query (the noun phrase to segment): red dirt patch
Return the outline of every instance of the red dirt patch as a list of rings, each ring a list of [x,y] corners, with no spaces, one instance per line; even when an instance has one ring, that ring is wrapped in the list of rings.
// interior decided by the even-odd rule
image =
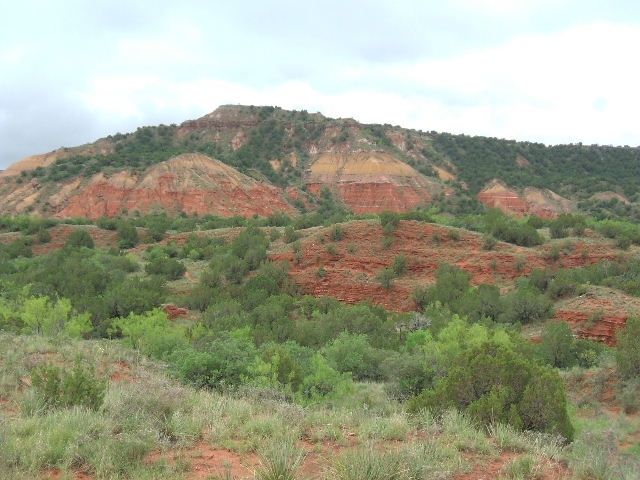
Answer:
[[[259,462],[255,454],[241,455],[223,448],[214,448],[204,441],[200,441],[192,447],[183,450],[164,452],[156,452],[150,455],[147,459],[151,464],[162,459],[171,463],[184,462],[189,466],[189,472],[186,478],[196,480],[204,480],[212,477],[227,478],[225,475],[238,480],[255,479],[254,472]]]
[[[630,317],[640,315],[640,299],[607,287],[590,286],[588,291],[584,295],[559,302],[556,309],[555,319],[567,321],[577,337],[600,341],[612,346],[616,344],[616,331],[626,325],[626,320]]]
[[[416,308],[411,295],[416,286],[432,286],[435,282],[435,273],[442,263],[454,264],[471,274],[471,284],[489,283],[498,285],[503,293],[515,287],[515,279],[529,273],[535,268],[549,268],[554,269],[593,264],[604,258],[611,258],[613,254],[609,251],[592,251],[587,255],[581,254],[585,247],[582,242],[574,242],[572,251],[561,255],[557,262],[551,259],[546,247],[526,248],[499,242],[495,250],[487,251],[482,248],[483,240],[481,234],[434,224],[402,220],[394,233],[391,245],[385,249],[383,245],[384,239],[382,227],[376,221],[355,221],[344,225],[345,235],[341,241],[331,242],[329,229],[318,229],[302,240],[301,254],[297,257],[290,246],[284,246],[279,253],[273,253],[269,258],[276,261],[285,260],[291,264],[290,274],[305,293],[317,296],[331,296],[350,304],[368,301],[394,311],[409,311]],[[375,278],[382,269],[392,266],[395,255],[407,255],[409,272],[393,281],[392,289],[384,289]]]
[[[68,473],[64,473],[57,469],[53,468],[45,471],[41,473],[40,478],[44,480],[59,480],[65,478],[69,478]],[[73,477],[72,478],[76,480],[92,480],[93,477],[83,472],[72,472]]]
[[[129,383],[133,382],[135,379],[131,372],[131,368],[123,361],[116,363],[115,366],[116,370],[109,375],[110,381],[116,383],[122,382]]]
[[[162,308],[169,318],[169,319],[174,320],[172,319],[187,317],[189,313],[188,309],[177,306],[173,304],[166,304],[161,306]]]
[[[48,230],[51,236],[51,240],[46,243],[37,243],[33,245],[32,250],[34,255],[45,255],[64,247],[70,234],[77,229],[83,229],[87,231],[93,240],[96,248],[107,248],[118,247],[118,239],[117,232],[113,231],[105,230],[99,228],[91,225],[68,225],[65,224],[52,227]]]
[[[488,460],[481,458],[470,458],[468,459],[473,466],[471,472],[455,475],[452,480],[494,480],[498,478],[504,473],[508,463],[513,460],[519,458],[522,454],[509,451],[503,451],[499,457]],[[559,480],[569,478],[570,471],[565,465],[545,459],[538,467],[540,471],[540,476],[534,477],[540,480]]]

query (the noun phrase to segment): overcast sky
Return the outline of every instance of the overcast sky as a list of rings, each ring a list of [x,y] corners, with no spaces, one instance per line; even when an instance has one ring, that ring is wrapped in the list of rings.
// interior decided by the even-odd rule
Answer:
[[[640,64],[637,53],[640,46],[640,1],[590,0],[371,0],[280,1],[156,0],[24,0],[4,3],[0,20],[0,169],[26,156],[89,142],[112,133],[133,131],[137,126],[177,123],[207,114],[222,104],[270,105],[321,113],[331,117],[350,117],[365,123],[388,123],[411,128],[543,142],[548,144],[567,143],[640,145]]]

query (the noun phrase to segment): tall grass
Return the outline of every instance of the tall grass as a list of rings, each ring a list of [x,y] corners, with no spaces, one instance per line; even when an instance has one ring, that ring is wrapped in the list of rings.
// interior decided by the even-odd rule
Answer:
[[[334,464],[328,470],[324,478],[328,479],[345,480],[419,480],[449,478],[465,469],[465,463],[457,450],[435,441],[429,441],[411,444],[396,450],[390,450],[378,447],[374,444],[365,445],[353,450],[348,450],[335,460]]]
[[[297,472],[301,465],[304,458],[304,451],[293,444],[288,442],[273,442],[260,455],[260,466],[254,475],[257,480],[295,480]]]

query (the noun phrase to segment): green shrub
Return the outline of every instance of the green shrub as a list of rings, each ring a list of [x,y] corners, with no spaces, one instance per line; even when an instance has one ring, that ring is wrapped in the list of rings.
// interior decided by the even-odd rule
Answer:
[[[47,364],[34,368],[31,373],[31,379],[34,389],[41,395],[45,405],[51,408],[57,408],[75,406],[83,406],[96,411],[103,402],[108,382],[107,378],[98,378],[91,367],[85,369],[81,360],[76,360],[74,367],[70,370],[64,371],[58,366]]]
[[[227,334],[220,334],[215,340],[202,346],[202,350],[196,350],[192,348],[187,348],[174,351],[169,358],[171,368],[181,380],[200,388],[208,388],[221,390],[228,386],[238,386],[249,376],[251,363],[257,354],[256,349],[252,342],[246,338],[240,338]]]
[[[447,233],[447,236],[450,240],[455,241],[459,241],[461,237],[460,234],[461,233],[457,230],[450,229]]]
[[[407,270],[407,256],[403,254],[398,254],[394,259],[391,268],[393,272],[396,276],[401,276],[405,274]]]
[[[338,337],[324,347],[322,351],[332,368],[344,373],[350,372],[356,380],[380,380],[380,372],[381,352],[370,345],[367,336],[363,334],[354,334],[346,332],[341,332]]]
[[[616,398],[622,407],[625,413],[630,414],[635,414],[640,407],[640,378],[633,378],[635,379],[630,379],[618,385],[618,390]]]
[[[286,243],[292,243],[299,239],[301,236],[297,231],[296,233],[294,226],[290,225],[288,225],[287,227],[286,225],[284,232],[283,241]]]
[[[51,235],[49,231],[45,229],[41,229],[40,231],[39,229],[37,236],[38,242],[42,244],[45,243],[49,243],[51,240]]]
[[[476,422],[482,425],[489,425],[498,422],[511,425],[518,429],[533,430],[561,435],[571,442],[573,435],[573,428],[569,420],[563,383],[555,370],[537,366],[503,345],[488,342],[479,346],[467,349],[454,360],[452,367],[434,389],[429,389],[410,399],[408,409],[415,412],[425,409],[437,412],[452,408],[460,409],[468,412]]]
[[[504,322],[525,324],[539,322],[550,317],[553,312],[553,307],[551,302],[546,296],[526,288],[521,288],[516,291],[506,296],[504,300],[505,304],[505,310],[500,316],[499,320]]]
[[[483,241],[482,248],[485,250],[490,251],[494,249],[497,245],[497,240],[491,235],[484,235],[483,237]]]
[[[0,257],[1,259],[4,255],[10,259],[14,259],[19,257],[23,257],[27,258],[32,257],[32,239],[28,237],[21,237],[5,245],[0,244]]]
[[[542,334],[542,339],[539,348],[546,363],[554,367],[561,368],[566,368],[572,366],[578,361],[574,347],[574,340],[572,331],[566,321],[555,321],[547,324]]]
[[[186,269],[185,265],[180,261],[173,258],[164,257],[166,258],[157,258],[148,263],[145,267],[145,271],[150,275],[159,275],[171,280],[176,280],[184,276]]]
[[[625,380],[635,378],[640,378],[640,319],[636,318],[628,318],[625,328],[618,330],[616,337],[617,343],[616,357],[618,369],[618,374],[620,378]]]
[[[94,248],[94,243],[92,238],[86,230],[82,229],[74,229],[69,236],[65,245],[72,247],[81,247]]]
[[[395,275],[392,269],[388,268],[383,268],[376,276],[377,280],[383,288],[387,289],[391,289]]]
[[[382,211],[379,215],[381,225],[383,228],[385,235],[392,235],[395,230],[399,224],[400,220],[400,217],[398,213],[389,211]]]
[[[136,228],[131,222],[119,222],[117,229],[119,243],[120,249],[129,249],[135,247],[139,242],[139,236]]]
[[[334,226],[331,231],[330,236],[331,240],[334,241],[340,241],[344,239],[345,231],[344,227],[340,225],[334,225]]]

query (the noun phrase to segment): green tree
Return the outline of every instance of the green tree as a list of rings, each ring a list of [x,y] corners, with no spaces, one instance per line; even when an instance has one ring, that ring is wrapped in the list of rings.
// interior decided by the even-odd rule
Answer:
[[[553,367],[562,368],[566,368],[572,366],[577,360],[574,348],[574,340],[572,331],[567,322],[563,321],[555,321],[547,324],[542,334],[542,340],[539,347],[545,361]]]
[[[139,236],[136,228],[133,224],[129,222],[124,221],[119,223],[117,230],[120,248],[125,249],[129,249],[135,247],[139,242]]]
[[[353,388],[353,384],[349,374],[338,372],[330,366],[328,362],[321,354],[317,353],[311,359],[309,367],[311,371],[305,377],[300,388],[300,399],[306,403],[311,403],[319,401],[326,397],[333,398],[338,398],[351,392]]]
[[[350,372],[356,380],[379,380],[381,374],[379,366],[382,359],[381,352],[370,345],[367,336],[363,334],[353,334],[346,332],[341,332],[338,337],[324,347],[322,351],[332,368],[340,372]]]
[[[126,318],[120,318],[113,322],[113,327],[117,328],[121,333],[126,342],[133,348],[138,349],[144,353],[161,359],[175,350],[186,346],[186,340],[183,331],[171,322],[164,311],[160,309],[155,309],[141,314],[131,313]]]
[[[458,300],[470,289],[470,277],[469,273],[454,265],[443,263],[436,272],[436,285],[430,289],[427,294],[428,298],[428,303],[433,303],[437,301],[450,306],[456,310]]]
[[[146,272],[151,275],[159,275],[171,280],[176,280],[182,277],[186,271],[186,267],[181,261],[167,257],[162,258],[157,258],[148,263],[145,267]]]
[[[221,390],[228,386],[236,386],[242,384],[251,374],[251,367],[257,352],[252,342],[244,336],[224,333],[220,335],[214,340],[202,346],[202,350],[196,350],[192,348],[187,348],[174,351],[169,359],[172,370],[184,381],[200,388],[208,388]]]

